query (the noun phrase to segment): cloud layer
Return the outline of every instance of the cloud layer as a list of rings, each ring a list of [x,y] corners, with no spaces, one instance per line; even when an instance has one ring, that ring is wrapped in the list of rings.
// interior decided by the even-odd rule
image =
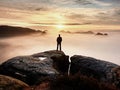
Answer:
[[[120,8],[119,10],[120,4],[119,6],[120,0],[1,0],[0,3],[0,24],[6,24],[21,25],[30,26],[35,24],[36,23],[44,23],[48,24],[48,22],[51,26],[51,23],[63,23],[66,25],[80,25],[86,23],[88,23],[96,25],[118,25],[120,24]]]

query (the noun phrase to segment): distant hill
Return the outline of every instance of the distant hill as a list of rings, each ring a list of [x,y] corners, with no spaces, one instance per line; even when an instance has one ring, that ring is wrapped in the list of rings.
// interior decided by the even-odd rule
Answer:
[[[16,27],[12,26],[11,26],[4,25],[0,26],[0,37],[6,37],[19,36],[31,34],[37,33],[46,34],[46,31],[35,30],[33,29],[20,27]]]
[[[75,32],[67,31],[61,30],[63,31],[59,31],[63,33],[76,34],[94,34],[94,32],[92,31],[77,31]]]

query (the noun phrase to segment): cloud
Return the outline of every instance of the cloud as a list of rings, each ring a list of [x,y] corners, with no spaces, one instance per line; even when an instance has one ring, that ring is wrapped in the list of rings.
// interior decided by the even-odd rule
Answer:
[[[43,5],[39,6],[31,6],[26,9],[29,11],[37,11],[41,12],[52,11],[53,9],[53,7],[43,6],[45,5],[41,6]]]
[[[103,12],[101,12],[96,15],[96,16],[98,19],[105,20],[109,18],[110,18],[110,14]]]
[[[88,0],[75,0],[76,3],[85,5],[92,4],[92,2]]]
[[[93,7],[97,7],[96,8],[103,6],[106,7],[113,6],[114,4],[114,6],[119,3],[120,3],[120,0],[74,0],[72,1],[77,2],[75,3],[81,5],[85,5],[95,8]],[[93,6],[91,6],[91,5],[92,5]]]
[[[34,10],[38,11],[48,11],[50,9],[43,7],[39,7]]]
[[[86,6],[86,5],[90,7],[105,6],[110,6],[114,4],[119,4],[120,2],[120,0],[18,0],[20,1],[16,0],[0,0],[0,6],[12,7],[22,9],[26,9],[28,7],[38,7],[38,11],[39,10],[39,6],[42,6],[40,5],[47,7],[45,6],[50,7],[55,7],[53,6],[62,7],[60,6],[65,7],[79,7],[79,4],[81,8],[81,5]],[[41,7],[40,8],[41,10]]]
[[[112,3],[119,3],[120,1],[120,0],[96,0],[99,1]]]
[[[120,7],[120,3],[119,5],[120,1],[120,0],[95,0],[96,4],[97,2],[99,6],[99,4],[102,6],[111,8]]]
[[[72,19],[82,19],[86,17],[88,17],[83,14],[71,13],[70,15],[66,15],[67,18]]]
[[[115,8],[112,16],[114,19],[116,24],[117,22],[120,26],[120,8],[117,8],[116,10]]]
[[[61,23],[64,25],[88,25],[93,23],[87,22],[83,23]],[[34,24],[42,25],[45,26],[43,25],[49,26],[51,26],[54,25],[52,26],[57,25],[60,23],[35,23]]]
[[[117,9],[114,8],[118,7],[118,8],[120,7],[116,6],[115,5],[120,2],[120,0],[0,0],[0,17],[1,23],[6,21],[6,23],[8,18],[9,23],[17,22],[24,23],[42,23],[49,22],[48,26],[49,25],[53,23],[58,22],[63,20],[63,22],[65,21],[66,23],[69,22],[73,23],[73,25],[77,23],[77,24],[82,23],[97,23],[101,23],[105,24],[110,23],[119,23],[119,17],[120,11]],[[59,16],[63,16],[63,19],[57,18]],[[109,9],[113,9],[110,11],[109,13]],[[114,9],[116,10],[113,10]]]
[[[87,22],[83,23],[66,23],[63,25],[88,25],[93,23]]]
[[[63,33],[74,34],[94,34],[94,32],[92,31],[80,31],[82,30],[73,32],[69,31],[65,31],[63,30],[59,32]]]
[[[78,5],[82,6],[80,5],[87,6],[85,5],[89,6],[89,4],[91,8],[91,5],[94,5],[94,7],[101,6],[111,6],[112,5],[111,2],[107,2],[104,0],[68,0],[70,1],[66,0],[62,0],[61,2],[63,2],[60,4],[67,4],[74,5]],[[54,0],[55,1],[58,3],[58,1]],[[59,0],[59,2],[60,2],[60,1]]]
[[[59,4],[68,5],[66,4],[75,5],[75,4],[78,5],[86,5],[91,4],[93,3],[89,0],[53,0],[54,3]]]
[[[25,10],[20,10],[12,8],[2,7],[0,7],[0,24],[4,25],[2,24],[10,25],[14,24],[14,25],[19,23],[19,24],[23,25],[22,24],[24,25],[28,23],[29,19],[30,18],[36,13]],[[10,24],[7,24],[8,23]]]
[[[9,44],[4,42],[0,42],[0,49],[5,48],[11,45]]]
[[[120,17],[119,19],[120,15],[120,9],[109,9],[111,10],[102,11],[97,13],[94,17],[95,19],[92,23],[96,24],[95,23],[97,24],[108,25],[119,25],[120,23]]]
[[[120,18],[120,9],[119,8],[114,10],[114,14],[115,16],[119,16]]]
[[[113,5],[109,2],[104,2],[104,0],[103,1],[101,0],[93,0],[93,4],[95,4],[99,6],[102,6],[107,7]]]
[[[93,16],[86,13],[91,12],[89,10],[85,11],[87,9],[84,9],[84,14],[83,12],[77,13],[81,10],[76,10],[76,12],[73,12],[69,14],[64,15],[64,16],[67,20],[68,21],[74,23],[78,23],[83,25],[88,24],[92,24],[91,21],[92,18],[94,18],[90,16]]]
[[[34,10],[43,10],[41,11],[46,10],[48,9],[48,8],[52,6],[53,5],[49,5],[52,3],[48,1],[50,0],[9,0],[11,1],[7,0],[1,0],[0,2],[0,6],[2,7],[13,8],[11,9],[25,10],[31,10],[29,11]]]

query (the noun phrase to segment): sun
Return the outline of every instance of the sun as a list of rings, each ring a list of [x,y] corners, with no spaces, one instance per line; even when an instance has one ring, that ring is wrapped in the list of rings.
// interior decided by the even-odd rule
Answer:
[[[64,25],[60,24],[56,25],[57,29],[64,29]]]

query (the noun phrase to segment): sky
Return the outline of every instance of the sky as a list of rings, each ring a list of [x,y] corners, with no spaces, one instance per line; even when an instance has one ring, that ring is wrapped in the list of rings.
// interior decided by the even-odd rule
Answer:
[[[28,27],[38,29],[46,29],[63,30],[67,30],[71,29],[78,30],[96,30],[100,29],[105,30],[120,30],[120,26],[119,28],[120,22],[120,0],[0,0],[0,25],[8,25],[17,26]]]

